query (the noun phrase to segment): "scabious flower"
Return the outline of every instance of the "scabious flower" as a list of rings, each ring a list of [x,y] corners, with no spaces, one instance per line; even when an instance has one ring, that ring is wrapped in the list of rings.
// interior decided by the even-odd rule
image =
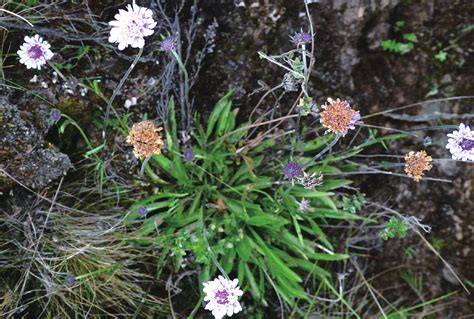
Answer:
[[[328,128],[327,129],[326,133],[332,132],[342,134],[342,137],[346,135],[349,129],[355,129],[355,123],[360,121],[361,117],[359,111],[353,110],[347,101],[342,101],[339,99],[334,100],[331,98],[327,98],[328,104],[323,105],[322,108],[325,110],[320,113],[320,121],[324,127]]]
[[[143,216],[147,215],[148,211],[146,207],[144,206],[140,206],[138,209],[138,213],[142,216]]]
[[[311,201],[304,198],[298,203],[298,211],[303,213],[304,212],[314,212],[314,208],[311,207]]]
[[[432,162],[432,157],[427,155],[426,151],[422,150],[417,152],[411,151],[405,155],[405,171],[407,175],[411,177],[417,182],[419,182],[424,174],[424,171],[429,171],[432,167],[431,160]]]
[[[305,189],[313,189],[317,186],[321,185],[323,181],[323,176],[320,172],[319,174],[314,173],[308,174],[310,173],[303,172],[303,176],[301,177],[297,177],[297,180],[298,184],[302,185]]]
[[[168,52],[174,50],[176,46],[177,40],[175,36],[171,36],[166,38],[160,43],[160,50],[163,51]]]
[[[57,109],[52,109],[50,115],[52,121],[54,122],[58,122],[60,120],[61,116],[61,111]]]
[[[32,37],[25,36],[24,41],[25,41],[17,52],[20,58],[20,63],[24,64],[29,70],[31,68],[40,70],[43,65],[49,60],[53,57],[53,52],[49,49],[51,48],[50,44],[46,41],[42,39],[39,35],[36,35]]]
[[[152,155],[161,153],[161,149],[164,144],[164,142],[159,132],[163,129],[161,128],[156,128],[152,120],[142,121],[143,122],[134,123],[131,129],[127,138],[127,142],[131,144],[134,148],[133,152],[137,158],[142,159]]]
[[[118,49],[123,50],[130,45],[133,48],[143,48],[145,43],[144,37],[152,35],[154,33],[153,29],[157,24],[152,17],[154,12],[147,8],[138,6],[135,3],[127,6],[127,10],[119,9],[119,13],[114,16],[115,20],[108,23],[112,28],[110,32],[109,42],[114,43],[118,43]]]
[[[187,146],[184,153],[184,160],[188,162],[192,161],[194,157],[194,154],[192,150],[189,146]]]
[[[291,162],[293,161],[286,163],[283,169],[284,174],[286,178],[291,179],[295,178],[301,175],[302,174],[302,170],[300,166],[295,162]]]
[[[238,297],[242,296],[243,292],[238,285],[238,279],[231,280],[227,279],[222,276],[214,279],[214,280],[203,283],[203,291],[206,295],[204,301],[208,302],[204,308],[211,311],[215,319],[220,319],[227,315],[229,317],[241,311],[242,308],[238,300]]]
[[[72,285],[73,284],[75,280],[75,276],[72,274],[68,274],[66,278],[66,282],[68,285]]]
[[[297,32],[292,38],[295,45],[311,43],[312,42],[312,38],[311,34],[304,32]]]
[[[474,161],[474,131],[471,130],[470,127],[462,123],[459,126],[459,130],[456,130],[446,136],[450,137],[446,146],[446,148],[450,150],[453,159],[457,160],[468,161]]]

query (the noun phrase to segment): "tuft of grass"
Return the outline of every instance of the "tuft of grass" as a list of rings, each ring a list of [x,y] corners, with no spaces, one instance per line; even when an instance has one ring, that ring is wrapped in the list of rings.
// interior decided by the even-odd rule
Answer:
[[[23,205],[16,203],[7,210],[3,210],[0,219],[0,248],[2,252],[0,259],[1,290],[5,296],[0,307],[1,317],[19,316],[50,317],[130,316],[138,313],[145,316],[166,312],[166,301],[150,291],[165,284],[151,276],[157,257],[152,249],[134,246],[129,243],[130,235],[124,227],[122,221],[121,208],[128,200],[117,202],[116,194],[109,193],[102,196],[97,192],[97,188],[87,189],[74,183],[57,189],[56,198],[31,196]],[[129,190],[123,192],[124,198],[132,196]]]

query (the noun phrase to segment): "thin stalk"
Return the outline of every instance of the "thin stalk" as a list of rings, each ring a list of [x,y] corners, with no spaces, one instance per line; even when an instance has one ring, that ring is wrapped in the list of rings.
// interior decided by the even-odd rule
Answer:
[[[106,131],[108,126],[108,122],[110,111],[111,108],[114,113],[114,114],[120,122],[120,123],[125,131],[127,127],[125,123],[123,123],[120,117],[113,106],[112,105],[113,102],[120,91],[125,81],[129,76],[131,72],[134,68],[138,62],[143,53],[143,46],[139,51],[137,55],[127,71],[126,72],[117,86],[114,90],[112,95],[107,104],[106,114],[105,118],[104,127],[102,134],[103,135],[104,145],[106,142]]]

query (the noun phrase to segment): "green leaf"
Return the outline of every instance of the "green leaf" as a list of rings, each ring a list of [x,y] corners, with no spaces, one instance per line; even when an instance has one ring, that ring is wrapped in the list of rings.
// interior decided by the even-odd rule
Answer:
[[[246,209],[242,206],[241,202],[229,198],[225,198],[224,201],[226,205],[230,212],[234,214],[239,218],[245,221],[249,221],[249,216],[246,211]]]
[[[445,61],[447,58],[447,52],[443,51],[439,51],[435,56],[435,58],[441,62]]]
[[[300,186],[296,186],[292,188],[291,193],[293,195],[296,197],[312,198],[317,197],[324,197],[332,194],[330,193],[321,191],[309,190],[304,188]]]
[[[334,138],[335,134],[326,134],[305,143],[304,144],[303,150],[306,154],[306,152],[310,152],[321,149],[331,142]]]
[[[344,179],[331,179],[329,180],[325,180],[323,184],[317,188],[321,191],[326,191],[338,188],[343,186],[352,184],[353,182],[352,180]]]
[[[403,38],[408,41],[413,42],[417,42],[417,37],[415,33],[405,33],[404,35],[403,33]]]
[[[103,149],[105,145],[106,144],[102,144],[98,146],[91,150],[88,151],[83,155],[87,158],[92,155],[97,153]]]
[[[290,223],[286,219],[279,217],[275,215],[262,212],[258,212],[252,215],[249,219],[248,218],[247,224],[255,226],[272,226],[272,228],[278,228],[284,225]]]
[[[206,136],[209,138],[220,118],[222,122],[221,116],[223,111],[226,107],[230,109],[231,102],[229,99],[233,92],[231,89],[227,94],[220,99],[215,106],[208,120],[207,130],[206,131]]]

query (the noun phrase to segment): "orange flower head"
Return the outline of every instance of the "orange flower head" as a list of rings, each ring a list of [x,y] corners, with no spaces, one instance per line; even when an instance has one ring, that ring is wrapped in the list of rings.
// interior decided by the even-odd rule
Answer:
[[[432,157],[427,154],[425,150],[416,152],[412,151],[405,155],[405,171],[407,175],[411,177],[417,182],[419,182],[424,174],[424,171],[429,171],[432,167],[431,160],[432,162]]]
[[[325,110],[320,113],[320,121],[325,128],[327,128],[327,133],[332,132],[342,134],[342,136],[346,135],[349,129],[355,129],[355,123],[361,119],[359,111],[353,110],[347,101],[342,101],[339,99],[334,100],[328,97],[328,104],[323,105],[322,108]]]
[[[159,132],[163,129],[160,127],[156,128],[152,120],[142,121],[143,122],[134,123],[130,130],[127,138],[127,142],[133,146],[133,152],[135,156],[139,159],[145,158],[154,154],[160,154],[164,143],[160,133]]]

